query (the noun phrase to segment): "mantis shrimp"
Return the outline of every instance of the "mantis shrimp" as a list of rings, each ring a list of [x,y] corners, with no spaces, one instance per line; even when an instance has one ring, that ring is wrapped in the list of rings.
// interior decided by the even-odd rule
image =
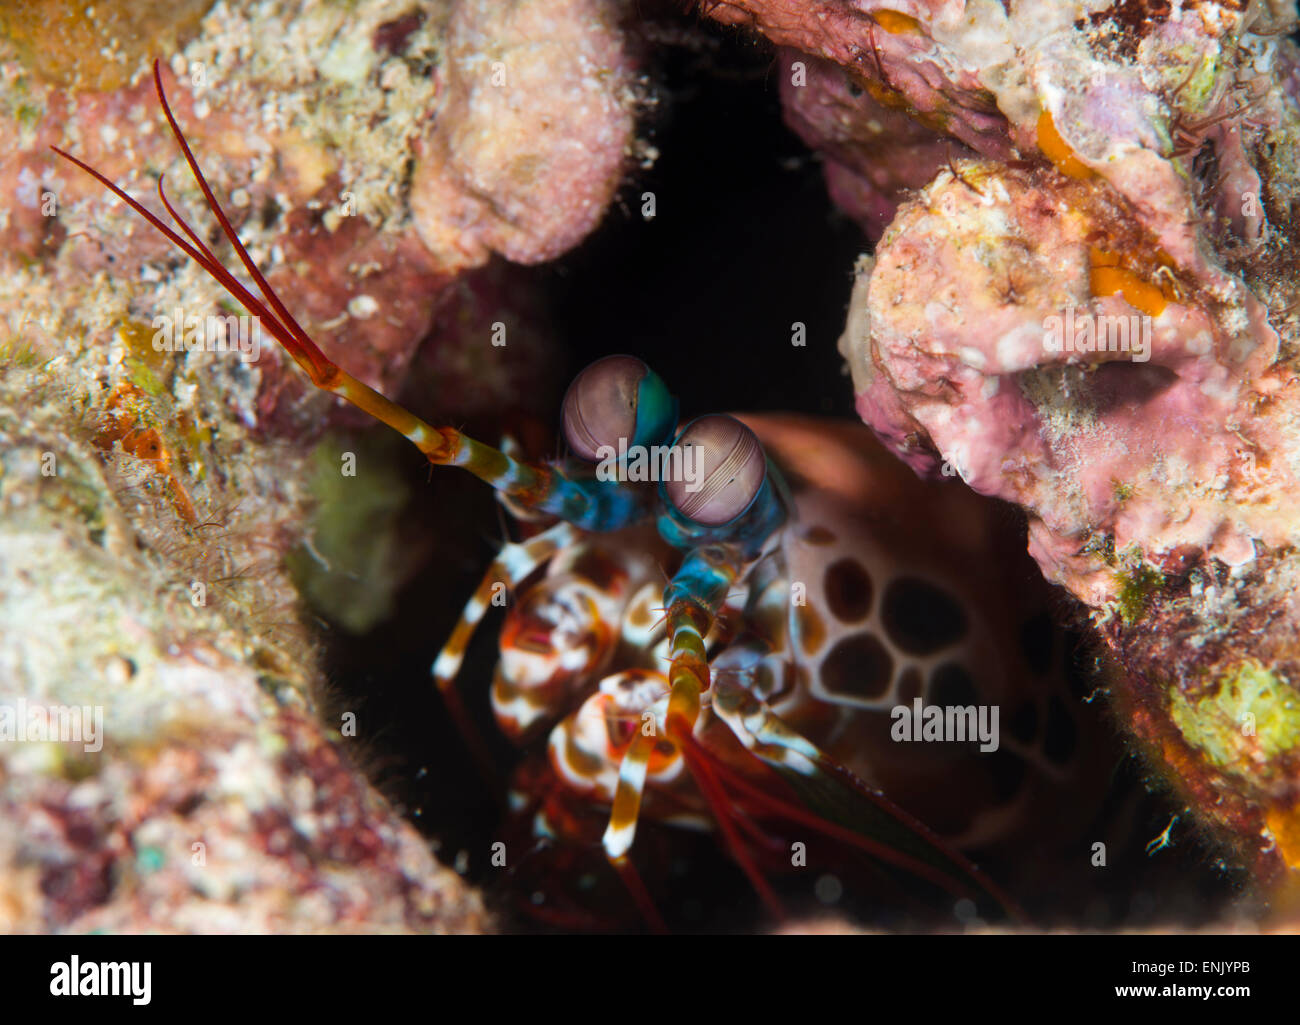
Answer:
[[[521,520],[542,522],[537,533],[500,551],[433,668],[437,686],[456,710],[454,685],[468,641],[500,585],[517,591],[503,630],[492,704],[505,732],[522,740],[548,729],[549,769],[533,776],[517,799],[532,809],[540,834],[563,835],[566,809],[609,809],[599,844],[651,925],[662,923],[630,857],[641,817],[714,828],[774,915],[781,910],[757,860],[774,861],[766,821],[775,819],[958,894],[1014,911],[1014,902],[962,852],[988,848],[1022,831],[1028,812],[1080,774],[1068,704],[1053,657],[1025,654],[1021,642],[1026,623],[1042,612],[1042,593],[1012,545],[992,571],[978,559],[993,539],[1009,537],[1005,523],[958,485],[925,485],[888,458],[865,431],[781,418],[705,414],[679,426],[678,405],[665,382],[636,356],[599,359],[576,378],[563,401],[562,425],[570,455],[553,463],[529,462],[510,444],[492,448],[454,428],[425,422],[339,367],[311,339],[253,262],[204,176],[167,102],[156,62],[155,90],[174,137],[208,205],[256,289],[243,283],[174,209],[158,179],[158,196],[179,232],[86,163],[56,147],[55,152],[95,178],[216,280],[261,323],[318,388],[342,398],[409,439],[434,466],[458,466],[486,482]],[[926,704],[1009,709],[1012,736],[987,758],[970,744],[914,744],[889,736],[897,709]],[[634,479],[629,453],[646,451],[679,457],[678,469],[653,482]],[[947,821],[942,836],[886,796],[885,788]]]

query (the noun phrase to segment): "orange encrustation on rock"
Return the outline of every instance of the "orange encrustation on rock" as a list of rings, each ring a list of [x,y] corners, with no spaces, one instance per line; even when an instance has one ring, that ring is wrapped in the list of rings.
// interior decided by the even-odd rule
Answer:
[[[1078,158],[1074,151],[1062,138],[1050,112],[1044,108],[1037,121],[1038,144],[1041,151],[1061,173],[1073,178],[1086,179],[1094,176],[1094,171]]]
[[[872,17],[885,31],[891,34],[898,34],[915,33],[920,31],[920,24],[916,18],[898,11],[884,9],[873,12]]]
[[[1101,297],[1119,294],[1133,307],[1152,317],[1159,317],[1168,304],[1170,297],[1162,287],[1142,277],[1124,264],[1122,256],[1093,247],[1090,250],[1089,284],[1093,295]]]

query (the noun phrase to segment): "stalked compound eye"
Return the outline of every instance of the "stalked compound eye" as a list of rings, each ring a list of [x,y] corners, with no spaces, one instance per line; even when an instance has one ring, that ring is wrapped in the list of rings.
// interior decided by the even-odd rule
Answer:
[[[664,485],[666,498],[681,515],[704,526],[718,526],[731,521],[746,511],[757,495],[766,477],[766,457],[761,444],[749,428],[733,417],[717,414],[699,417],[685,428],[673,446],[681,450],[680,463],[683,472],[672,474]]]
[[[598,451],[607,446],[619,453],[634,445],[650,446],[666,442],[676,423],[676,405],[663,381],[642,360],[626,355],[616,355],[603,358],[591,364],[574,379],[564,398],[562,419],[565,437],[574,453],[585,460],[598,462],[608,454]]]

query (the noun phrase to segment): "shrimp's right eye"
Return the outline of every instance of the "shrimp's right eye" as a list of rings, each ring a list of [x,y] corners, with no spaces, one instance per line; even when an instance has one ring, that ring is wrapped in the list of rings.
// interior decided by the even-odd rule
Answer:
[[[564,398],[562,419],[565,437],[574,454],[594,463],[605,457],[599,450],[610,447],[616,452],[637,445],[650,446],[665,442],[673,431],[676,419],[676,405],[663,381],[642,360],[626,355],[613,355],[592,363],[574,379]]]
[[[739,517],[753,504],[767,477],[767,464],[764,449],[751,429],[733,417],[723,414],[710,414],[696,419],[683,430],[674,445],[682,450],[693,449],[693,459],[684,459],[685,465],[695,467],[691,474],[668,479],[661,485],[666,499],[680,515],[695,523],[712,527],[722,526]]]

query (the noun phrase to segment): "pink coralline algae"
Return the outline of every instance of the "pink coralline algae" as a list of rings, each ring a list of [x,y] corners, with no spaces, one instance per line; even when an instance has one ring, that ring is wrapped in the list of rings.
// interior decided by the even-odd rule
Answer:
[[[792,3],[738,0],[711,9],[718,20],[751,24],[786,48],[784,69],[810,60],[807,91],[785,86],[787,119],[832,159],[831,192],[870,230],[894,213],[872,257],[862,257],[842,349],[851,364],[861,417],[919,473],[959,475],[976,490],[1017,502],[1029,515],[1031,551],[1046,576],[1083,602],[1121,667],[1110,687],[1123,724],[1215,836],[1257,874],[1293,893],[1300,868],[1300,628],[1297,487],[1300,482],[1296,232],[1299,50],[1285,35],[1297,25],[1294,4],[997,2]],[[907,135],[885,129],[881,106],[920,125]],[[930,184],[906,194],[923,169]]]
[[[507,5],[491,0],[465,0],[457,5],[450,24],[445,59],[439,70],[439,108],[416,169],[411,201],[421,237],[443,266],[454,268],[482,264],[493,251],[521,263],[544,262],[570,249],[596,226],[620,183],[633,145],[637,94],[633,63],[617,23],[619,7],[603,0],[531,0]]]
[[[642,87],[619,23],[622,7],[607,0],[502,5],[464,1],[417,8],[398,3],[372,3],[352,12],[287,1],[244,9],[213,8],[182,52],[138,55],[128,83],[103,92],[76,78],[42,75],[0,50],[0,136],[12,141],[0,155],[0,260],[44,267],[67,286],[66,304],[96,314],[100,339],[126,319],[148,326],[158,310],[214,308],[223,293],[95,182],[50,153],[50,145],[64,147],[162,212],[154,190],[160,173],[179,210],[206,231],[210,218],[162,121],[147,68],[151,57],[164,57],[163,80],[175,113],[223,205],[267,277],[320,345],[339,354],[352,373],[388,394],[402,391],[419,347],[437,331],[438,362],[465,350],[489,350],[496,360],[480,360],[473,394],[453,385],[425,398],[450,417],[513,404],[519,378],[544,377],[550,354],[533,342],[491,352],[493,324],[512,320],[501,271],[471,277],[494,253],[524,264],[555,258],[582,240],[599,222],[637,146],[635,128]],[[256,394],[240,404],[244,424],[301,438],[323,423],[333,403],[314,393],[267,340],[255,365]],[[463,298],[489,294],[506,315],[486,317],[457,308]],[[23,319],[0,300],[14,334]],[[474,335],[457,330],[473,320]]]
[[[781,89],[786,121],[807,143],[822,152],[827,189],[838,206],[855,218],[871,238],[878,238],[893,217],[902,194],[926,185],[945,161],[970,154],[969,148],[926,127],[905,113],[881,102],[831,61],[784,48],[781,52]]]

